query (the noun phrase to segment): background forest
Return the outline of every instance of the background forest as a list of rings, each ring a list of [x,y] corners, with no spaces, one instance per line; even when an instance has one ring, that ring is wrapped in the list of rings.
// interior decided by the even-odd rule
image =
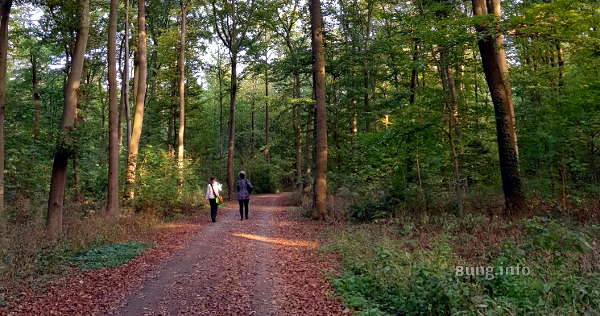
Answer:
[[[3,276],[23,280],[51,267],[67,253],[102,243],[126,240],[131,231],[143,231],[158,221],[177,219],[203,206],[206,178],[215,174],[232,195],[231,176],[245,169],[259,194],[293,190],[308,213],[312,207],[317,150],[309,4],[298,0],[149,0],[140,6],[136,0],[118,1],[115,40],[116,80],[112,84],[116,98],[110,96],[109,1],[90,0],[26,0],[13,2],[8,27],[8,56],[6,82],[4,200]],[[321,3],[325,65],[325,100],[327,112],[327,220],[396,223],[394,235],[418,225],[432,229],[450,217],[471,228],[507,215],[499,159],[496,118],[478,42],[490,34],[503,34],[514,108],[519,172],[526,203],[522,213],[564,218],[589,225],[598,221],[600,200],[600,7],[596,0],[502,0],[502,16],[474,15],[471,1],[437,0],[325,0]],[[51,184],[53,161],[61,150],[68,153],[63,218],[53,238],[46,238],[45,224],[53,228]],[[109,185],[109,121],[118,116],[116,153],[121,167],[112,173],[118,176],[120,213],[119,225],[107,224],[106,196]],[[356,299],[355,279],[338,279],[338,287],[351,293],[348,304],[393,314],[419,305],[417,300],[391,307],[381,297],[366,299],[376,305]],[[69,77],[79,60],[83,63],[72,125],[65,134],[63,111],[69,91]],[[344,248],[364,238],[347,231],[332,247],[356,260],[361,254]],[[87,4],[89,28],[84,60],[76,56],[84,24]],[[598,226],[581,230],[587,244],[598,238]],[[581,311],[600,304],[596,288],[596,297],[568,311]],[[437,223],[406,219],[428,213]],[[517,311],[532,311],[537,307],[516,302]],[[532,222],[526,224],[547,229],[556,222]],[[549,230],[549,236],[562,236],[561,230]],[[114,99],[119,110],[109,106]],[[143,110],[143,122],[136,117]]]

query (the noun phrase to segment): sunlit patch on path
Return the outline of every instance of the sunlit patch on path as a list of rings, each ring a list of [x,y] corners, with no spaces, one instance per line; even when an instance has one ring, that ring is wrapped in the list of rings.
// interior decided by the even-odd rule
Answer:
[[[312,249],[318,247],[318,243],[310,241],[302,240],[292,240],[281,238],[273,238],[262,236],[250,234],[238,233],[234,233],[231,235],[238,237],[270,243],[287,246],[300,247],[304,247]]]

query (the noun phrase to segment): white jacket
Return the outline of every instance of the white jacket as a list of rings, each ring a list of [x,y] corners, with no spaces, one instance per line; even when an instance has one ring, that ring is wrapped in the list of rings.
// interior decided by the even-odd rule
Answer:
[[[211,186],[211,184],[207,184],[207,188],[206,192],[205,199],[215,199],[217,195],[218,196],[219,196],[222,189],[222,185],[219,183],[215,181],[212,185],[212,189]],[[214,191],[213,193],[213,189],[214,187]]]

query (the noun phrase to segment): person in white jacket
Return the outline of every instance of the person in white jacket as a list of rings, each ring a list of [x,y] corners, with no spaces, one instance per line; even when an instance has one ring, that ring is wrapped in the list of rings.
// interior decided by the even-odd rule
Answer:
[[[218,205],[216,200],[220,193],[222,189],[222,184],[218,183],[216,177],[212,176],[214,177],[210,177],[207,187],[205,199],[209,201],[210,206],[211,210],[211,218],[212,222],[216,222],[216,220]]]

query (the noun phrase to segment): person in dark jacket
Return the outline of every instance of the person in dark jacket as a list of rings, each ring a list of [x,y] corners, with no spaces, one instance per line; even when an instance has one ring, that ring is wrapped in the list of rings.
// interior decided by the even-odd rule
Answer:
[[[246,178],[246,174],[243,170],[239,174],[239,178],[236,183],[237,193],[237,198],[239,202],[239,209],[241,220],[243,220],[245,214],[245,219],[248,219],[250,194],[251,194],[253,187],[250,181]]]

